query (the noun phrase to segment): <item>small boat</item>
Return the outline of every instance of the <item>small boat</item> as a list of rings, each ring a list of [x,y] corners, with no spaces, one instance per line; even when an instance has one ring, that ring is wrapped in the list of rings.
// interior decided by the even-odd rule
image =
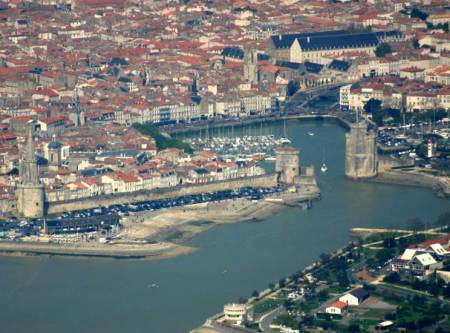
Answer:
[[[321,168],[321,172],[324,173],[328,170],[328,168],[325,162],[325,150],[323,149],[322,163]]]
[[[309,137],[310,136],[314,136],[315,135],[314,132],[308,132]]]
[[[267,157],[263,160],[268,161],[276,161],[276,158],[272,156],[268,156],[270,157]]]
[[[275,198],[267,197],[263,199],[267,202],[278,203],[282,203],[285,201],[281,198]]]
[[[290,144],[291,142],[292,141],[287,138],[283,137],[284,138],[280,138],[281,145],[282,144]]]

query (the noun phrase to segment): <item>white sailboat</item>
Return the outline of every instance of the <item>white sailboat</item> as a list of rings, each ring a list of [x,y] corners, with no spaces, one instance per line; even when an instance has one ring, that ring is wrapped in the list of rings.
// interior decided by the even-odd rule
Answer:
[[[287,137],[286,125],[286,121],[284,119],[284,134],[283,132],[284,136],[281,138],[280,137],[280,141],[283,145],[287,145],[291,143],[291,139],[290,141]]]
[[[325,162],[325,154],[323,150],[323,155],[321,168],[321,172],[323,173],[327,172],[328,168]]]

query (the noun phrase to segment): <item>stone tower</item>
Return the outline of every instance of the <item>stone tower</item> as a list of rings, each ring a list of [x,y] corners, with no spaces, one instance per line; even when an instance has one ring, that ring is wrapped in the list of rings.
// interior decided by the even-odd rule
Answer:
[[[255,49],[251,48],[245,48],[244,51],[244,79],[248,82],[252,84],[257,84],[258,82],[257,56],[257,53]]]
[[[376,130],[368,130],[368,123],[364,120],[350,125],[350,130],[346,135],[345,167],[345,174],[348,178],[355,179],[359,179],[375,177],[377,174],[377,158],[376,135]]]
[[[276,149],[276,157],[275,170],[279,175],[279,181],[283,183],[290,184],[295,184],[300,174],[300,170],[299,149],[289,146],[281,146]]]
[[[44,187],[39,178],[38,168],[33,143],[33,129],[31,124],[28,124],[28,140],[21,154],[19,177],[19,183],[16,188],[17,204],[18,213],[23,217],[28,218],[40,218],[44,216]]]

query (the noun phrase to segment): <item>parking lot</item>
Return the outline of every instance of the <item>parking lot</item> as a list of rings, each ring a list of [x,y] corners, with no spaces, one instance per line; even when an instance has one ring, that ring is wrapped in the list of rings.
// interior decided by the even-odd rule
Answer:
[[[62,214],[51,218],[51,220],[73,220],[94,219],[109,215],[129,216],[139,212],[148,211],[153,211],[161,209],[210,202],[215,202],[232,199],[243,198],[249,198],[252,200],[259,200],[266,196],[274,193],[283,191],[282,187],[266,188],[257,188],[245,187],[240,189],[215,192],[211,192],[200,194],[182,196],[175,198],[168,199],[152,200],[135,203],[115,205],[90,209],[68,212]],[[7,233],[15,235],[19,238],[25,236],[39,235],[44,224],[44,220],[21,221],[14,218],[5,222],[0,222],[0,232]],[[74,227],[74,232],[78,229]]]

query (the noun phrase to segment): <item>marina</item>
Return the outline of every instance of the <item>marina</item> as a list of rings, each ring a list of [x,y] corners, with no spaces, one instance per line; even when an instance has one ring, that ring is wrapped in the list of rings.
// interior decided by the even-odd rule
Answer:
[[[184,141],[188,142],[195,150],[209,151],[221,156],[232,160],[236,158],[258,158],[268,160],[274,160],[274,154],[276,147],[290,143],[290,140],[285,137],[278,138],[274,135],[248,135],[240,137],[219,137],[203,138],[199,137],[193,138],[189,138]]]

